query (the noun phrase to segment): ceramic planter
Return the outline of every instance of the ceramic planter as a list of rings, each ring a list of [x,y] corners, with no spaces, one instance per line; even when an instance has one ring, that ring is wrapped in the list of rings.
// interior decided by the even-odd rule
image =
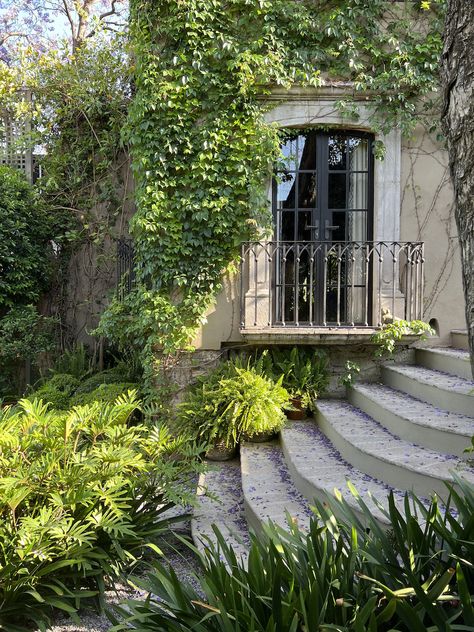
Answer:
[[[271,441],[273,440],[276,434],[273,430],[268,432],[263,432],[254,434],[251,436],[244,433],[241,437],[241,441],[247,441],[251,443],[261,443]]]
[[[287,410],[286,415],[289,420],[298,421],[305,419],[306,415],[306,411],[303,407],[301,398],[290,398],[290,402],[296,410]]]
[[[237,446],[227,447],[224,441],[216,441],[213,447],[207,450],[205,455],[206,459],[213,461],[224,461],[232,459],[236,454],[237,450]]]

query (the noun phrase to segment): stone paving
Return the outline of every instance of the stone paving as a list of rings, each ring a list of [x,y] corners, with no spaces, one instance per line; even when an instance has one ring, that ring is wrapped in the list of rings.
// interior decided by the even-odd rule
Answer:
[[[434,406],[401,392],[381,384],[362,384],[354,384],[354,391],[358,392],[377,403],[385,409],[416,425],[428,427],[464,436],[466,440],[465,446],[469,443],[469,439],[474,433],[474,418],[464,415],[450,412]]]

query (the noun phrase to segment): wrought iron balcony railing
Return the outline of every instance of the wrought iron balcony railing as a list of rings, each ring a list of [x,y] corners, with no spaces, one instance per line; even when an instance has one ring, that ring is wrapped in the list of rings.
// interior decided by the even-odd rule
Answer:
[[[378,327],[396,317],[408,320],[421,319],[423,314],[423,242],[324,242],[318,241],[290,242],[246,242],[242,247],[240,292],[241,300],[241,326],[243,330],[273,327]]]

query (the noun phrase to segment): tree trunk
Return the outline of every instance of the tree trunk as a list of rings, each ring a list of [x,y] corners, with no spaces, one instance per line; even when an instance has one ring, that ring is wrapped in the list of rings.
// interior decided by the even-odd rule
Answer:
[[[451,175],[455,194],[455,214],[460,244],[467,327],[468,331],[471,363],[474,375],[474,4],[473,0],[448,0],[444,37],[444,48],[441,63],[441,77],[444,95],[444,106],[442,116],[443,129],[447,140]]]

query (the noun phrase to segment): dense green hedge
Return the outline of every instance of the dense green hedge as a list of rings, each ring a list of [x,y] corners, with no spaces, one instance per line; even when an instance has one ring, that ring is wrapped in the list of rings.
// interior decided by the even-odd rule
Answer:
[[[0,166],[0,309],[17,304],[26,304],[36,301],[47,286],[50,273],[53,253],[51,241],[52,237],[52,219],[39,197],[23,175],[18,171],[5,166]]]

